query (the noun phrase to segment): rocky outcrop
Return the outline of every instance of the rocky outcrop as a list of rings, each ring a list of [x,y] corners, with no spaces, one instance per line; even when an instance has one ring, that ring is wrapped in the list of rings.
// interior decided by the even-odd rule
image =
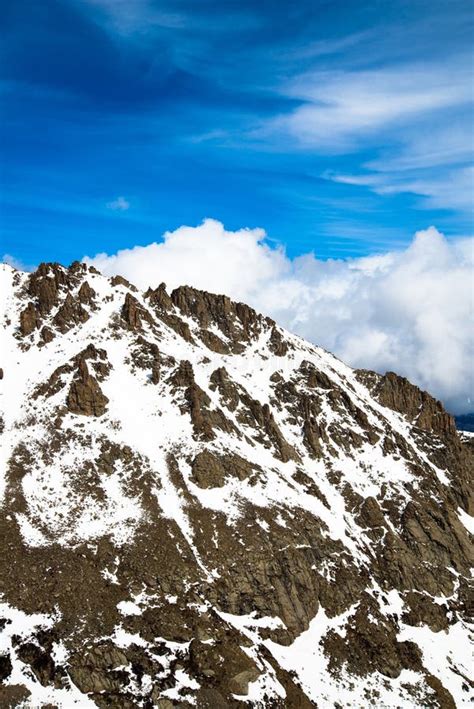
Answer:
[[[101,416],[105,413],[107,404],[109,400],[103,393],[96,379],[90,375],[88,367],[85,359],[80,359],[78,363],[77,371],[71,383],[66,400],[66,405],[70,413],[88,416]]]
[[[141,330],[144,322],[151,324],[153,323],[150,313],[140,304],[136,298],[129,293],[126,293],[125,300],[121,312],[121,316],[129,328],[133,330]]]
[[[134,292],[138,292],[138,289],[126,279],[120,275],[116,275],[111,278],[111,282],[110,280],[112,286],[123,286],[127,289]]]
[[[65,298],[63,303],[58,310],[52,321],[55,327],[62,333],[66,333],[73,327],[82,323],[85,323],[89,318],[89,314],[80,303],[78,299],[75,299],[69,292]]]
[[[163,362],[158,346],[139,335],[136,340],[131,352],[132,361],[135,368],[150,370],[150,382],[157,385],[160,380],[161,372]]]
[[[421,390],[406,379],[392,372],[388,372],[382,376],[375,375],[359,369],[357,373],[361,381],[368,384],[371,391],[381,404],[404,415],[415,425],[424,430],[433,432],[437,434],[451,436],[456,435],[456,425],[453,417],[447,413],[442,404],[426,392]]]
[[[91,342],[87,347],[74,356],[68,363],[56,368],[47,380],[36,387],[32,394],[33,398],[43,397],[50,398],[62,390],[66,385],[68,375],[73,374],[75,380],[81,379],[83,375],[87,378],[89,375],[86,361],[89,361],[89,365],[92,369],[98,381],[102,381],[109,373],[111,369],[111,365],[108,361],[106,351],[95,347]]]
[[[186,341],[190,343],[194,342],[188,323],[178,316],[175,311],[176,309],[171,298],[166,291],[166,287],[163,282],[156,290],[149,288],[144,296],[160,319],[164,323]]]
[[[184,404],[181,411],[190,413],[191,419],[195,432],[201,439],[209,441],[215,439],[215,429],[219,429],[228,433],[236,432],[235,426],[226,417],[221,409],[212,407],[210,398],[207,394],[195,381],[193,368],[189,361],[184,360],[180,362],[179,366],[170,378],[170,381],[175,388],[184,389]]]
[[[258,466],[252,465],[251,463],[237,455],[219,455],[206,449],[197,454],[192,463],[192,479],[198,485],[203,488],[222,487],[225,483],[227,477],[236,479],[243,481],[259,470]]]
[[[60,332],[64,334],[73,327],[86,322],[89,317],[89,312],[82,306],[95,307],[95,292],[88,282],[84,279],[88,272],[96,271],[79,262],[73,262],[69,268],[65,268],[55,263],[50,264],[42,263],[35,272],[29,275],[24,291],[26,297],[33,298],[20,313],[20,334],[26,337],[41,327],[45,320],[51,317],[51,325]],[[50,326],[44,326],[41,333],[43,344],[50,342],[55,337]]]
[[[20,314],[20,330],[22,335],[26,336],[30,334],[38,327],[40,320],[39,315],[35,307],[31,301],[26,307]]]
[[[96,296],[96,294],[94,290],[87,281],[84,281],[80,287],[78,291],[78,298],[80,303],[89,305],[90,306],[94,305]]]
[[[233,352],[243,352],[244,344],[256,338],[265,327],[274,326],[273,321],[269,318],[264,318],[257,314],[255,310],[244,304],[234,302],[226,296],[213,294],[185,286],[173,290],[171,294],[171,300],[183,315],[195,318],[205,331],[211,326],[216,326],[230,343]],[[221,346],[225,348],[225,343],[221,342]],[[278,334],[274,335],[278,340]]]

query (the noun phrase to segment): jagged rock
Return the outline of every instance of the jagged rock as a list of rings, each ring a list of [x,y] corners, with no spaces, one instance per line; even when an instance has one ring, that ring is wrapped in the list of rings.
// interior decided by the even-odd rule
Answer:
[[[46,344],[50,342],[54,339],[54,334],[50,328],[46,326],[44,326],[41,331],[41,337],[44,343],[46,343]]]
[[[28,700],[31,696],[30,691],[23,685],[15,684],[17,685],[8,685],[4,686],[0,684],[0,704],[3,709],[17,709],[17,708],[28,704]]]
[[[151,325],[153,323],[150,313],[138,302],[136,298],[129,293],[126,293],[125,300],[122,309],[121,316],[131,330],[138,330],[142,329],[142,322],[147,322]]]
[[[272,443],[277,451],[280,458],[284,463],[290,460],[299,460],[299,456],[293,447],[288,444],[275,421],[270,408],[268,404],[262,404],[257,400],[246,395],[241,396],[241,400],[248,409],[257,428],[264,432],[264,433]],[[245,416],[244,421],[249,420]]]
[[[26,336],[30,334],[38,327],[39,319],[37,311],[32,302],[30,302],[24,310],[20,314],[20,330],[22,335]]]
[[[204,450],[195,457],[192,464],[192,468],[193,478],[199,486],[204,488],[215,487],[220,487],[224,485],[226,473],[223,463],[217,456],[206,450]]]
[[[359,511],[358,520],[362,525],[372,528],[381,527],[385,527],[385,518],[379,504],[375,498],[370,496],[363,500]]]
[[[411,642],[398,643],[396,637],[396,629],[392,623],[381,616],[375,606],[367,599],[357,609],[346,627],[346,632],[344,636],[340,635],[336,632],[330,630],[325,640],[325,649],[330,657],[330,662],[334,668],[339,667],[346,663],[347,668],[352,674],[364,676],[368,672],[378,672],[387,677],[395,678],[399,676],[402,669],[420,671],[422,667],[422,659],[420,650]],[[370,607],[371,619],[375,613],[376,623],[367,616]]]
[[[284,340],[282,335],[279,329],[275,325],[271,331],[269,343],[269,348],[272,353],[277,356],[282,357],[286,355],[289,348],[288,343]]]
[[[236,352],[243,352],[244,343],[254,339],[262,330],[264,325],[273,326],[274,322],[269,318],[264,318],[258,315],[255,310],[242,303],[234,303],[227,296],[211,294],[205,291],[201,291],[187,286],[183,286],[174,290],[171,294],[171,299],[174,305],[185,315],[189,317],[195,317],[203,329],[207,330],[211,325],[215,325],[220,329],[224,336],[232,342],[232,349]]]
[[[227,371],[224,367],[222,367],[215,370],[211,375],[210,380],[212,389],[216,389],[218,390],[225,405],[232,412],[236,410],[240,402],[240,399],[238,387],[232,382]]]
[[[222,487],[225,483],[226,476],[234,477],[240,480],[244,480],[254,473],[256,469],[253,465],[239,456],[235,455],[227,455],[219,456],[208,450],[204,450],[197,454],[192,463],[192,469],[193,479],[201,488]]]
[[[172,300],[166,291],[166,287],[163,282],[158,288],[154,290],[150,288],[145,293],[145,297],[163,322],[186,341],[192,343],[194,342],[188,323],[181,318],[174,312],[176,309]]]
[[[235,431],[235,426],[228,420],[220,409],[210,409],[211,400],[204,390],[196,384],[192,364],[185,360],[180,362],[179,366],[170,379],[174,387],[184,388],[185,407],[182,409],[190,414],[194,429],[197,435],[204,440],[213,440],[215,436],[214,429],[220,429],[229,433]]]
[[[2,654],[0,657],[0,684],[9,677],[12,671],[12,665],[10,657],[8,654]]]
[[[109,400],[102,392],[96,379],[90,375],[85,359],[81,359],[79,363],[76,375],[71,383],[67,397],[66,402],[69,411],[72,413],[89,416],[100,416],[104,414]]]
[[[78,294],[78,298],[80,303],[89,305],[93,304],[96,294],[94,290],[87,281],[84,281],[79,289]]]
[[[166,290],[166,285],[163,283],[161,283],[158,288],[154,289],[154,290],[150,288],[146,291],[145,296],[150,302],[154,307],[164,312],[169,311],[173,309],[173,302],[171,298],[168,294]]]
[[[243,671],[231,678],[229,682],[229,689],[233,694],[238,695],[244,696],[248,694],[248,686],[250,682],[257,680],[260,674],[257,669],[251,669]]]
[[[65,333],[73,327],[87,321],[90,317],[88,312],[82,307],[81,303],[68,293],[63,303],[53,318],[53,323],[61,333]]]
[[[48,314],[58,301],[58,293],[59,285],[66,283],[62,269],[57,264],[53,264],[50,269],[47,264],[41,264],[36,272],[31,275],[29,283],[29,294],[36,296],[39,313],[42,315]]]
[[[403,620],[410,625],[418,626],[427,625],[435,632],[449,629],[449,622],[447,614],[448,610],[446,604],[435,603],[431,598],[420,593],[414,592],[409,592],[404,596],[404,600],[409,609],[403,616]]]
[[[456,427],[454,418],[446,412],[442,404],[427,393],[421,390],[406,379],[392,372],[387,372],[383,377],[371,376],[372,372],[368,374],[363,370],[358,370],[358,376],[363,381],[370,381],[372,392],[383,405],[405,415],[410,420],[422,429],[443,435],[456,435]]]
[[[196,698],[196,702],[199,709],[230,709],[230,705],[225,699],[223,695],[214,688],[201,688],[197,693]]]
[[[137,292],[138,289],[133,285],[126,279],[120,275],[116,275],[111,278],[111,284],[112,286],[116,286],[121,285],[134,292]]]
[[[46,652],[33,643],[29,642],[22,645],[18,648],[17,653],[20,660],[30,666],[34,674],[42,685],[46,686],[52,683],[54,679],[56,667],[54,661],[48,652]]]

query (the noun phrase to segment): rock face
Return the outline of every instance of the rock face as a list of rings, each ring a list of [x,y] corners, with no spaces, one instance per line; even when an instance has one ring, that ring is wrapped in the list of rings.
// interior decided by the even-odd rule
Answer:
[[[164,283],[142,294],[120,275],[109,280],[82,264],[43,264],[31,275],[2,266],[0,287],[5,294],[0,347],[0,436],[2,459],[0,534],[0,706],[86,706],[135,708],[334,707],[466,707],[474,692],[469,675],[468,619],[472,607],[469,571],[472,559],[471,517],[474,450],[471,437],[458,435],[452,418],[435,399],[396,374],[352,370],[330,354],[282,330],[275,322],[228,298],[183,286],[168,294]]]
[[[69,411],[74,414],[80,414],[90,416],[100,416],[105,413],[108,398],[103,394],[97,381],[94,377],[90,375],[85,359],[81,359],[78,365],[77,372],[71,383],[66,400],[66,405]]]

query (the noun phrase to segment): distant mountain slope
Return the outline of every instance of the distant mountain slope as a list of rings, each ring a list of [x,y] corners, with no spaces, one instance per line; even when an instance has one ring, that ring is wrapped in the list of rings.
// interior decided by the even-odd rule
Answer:
[[[243,304],[184,286],[168,294],[164,284],[143,294],[121,277],[108,278],[76,262],[69,268],[44,263],[31,275],[3,266],[0,273],[2,498],[0,576],[0,706],[21,706],[27,699],[35,705],[133,707],[436,707],[467,706],[473,695],[469,672],[469,583],[473,450],[457,434],[454,420],[436,400],[397,375],[355,371],[325,351],[290,334]]]

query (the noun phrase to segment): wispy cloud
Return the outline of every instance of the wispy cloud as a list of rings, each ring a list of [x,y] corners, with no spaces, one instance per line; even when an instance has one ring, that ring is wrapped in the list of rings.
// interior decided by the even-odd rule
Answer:
[[[268,122],[263,129],[270,131],[285,131],[304,146],[321,150],[328,153],[353,151],[364,145],[379,143],[380,133],[389,130],[402,129],[416,121],[421,121],[428,116],[432,122],[433,112],[472,103],[472,75],[468,58],[464,56],[442,65],[428,65],[412,64],[362,71],[342,71],[312,72],[292,79],[280,88],[283,93],[304,103],[293,111]]]
[[[380,195],[410,193],[421,195],[418,207],[467,211],[472,208],[473,174],[470,165],[474,153],[472,71],[469,56],[457,55],[442,65],[435,63],[415,63],[370,70],[309,73],[292,80],[282,90],[304,102],[293,111],[266,122],[260,132],[270,140],[284,133],[301,149],[334,156],[352,154],[353,169],[349,175],[335,171],[325,171],[322,176],[339,183],[367,188]],[[378,156],[367,161],[367,150],[376,151]]]
[[[391,170],[354,175],[349,175],[327,172],[323,175],[328,179],[338,183],[360,187],[366,187],[380,195],[390,195],[406,193],[412,193],[419,196],[418,207],[424,209],[444,209],[448,208],[466,212],[471,212],[473,208],[474,182],[474,167],[469,165],[440,171],[420,170]]]
[[[130,202],[122,196],[120,196],[115,199],[111,201],[106,203],[106,208],[113,211],[127,211],[130,207]]]

